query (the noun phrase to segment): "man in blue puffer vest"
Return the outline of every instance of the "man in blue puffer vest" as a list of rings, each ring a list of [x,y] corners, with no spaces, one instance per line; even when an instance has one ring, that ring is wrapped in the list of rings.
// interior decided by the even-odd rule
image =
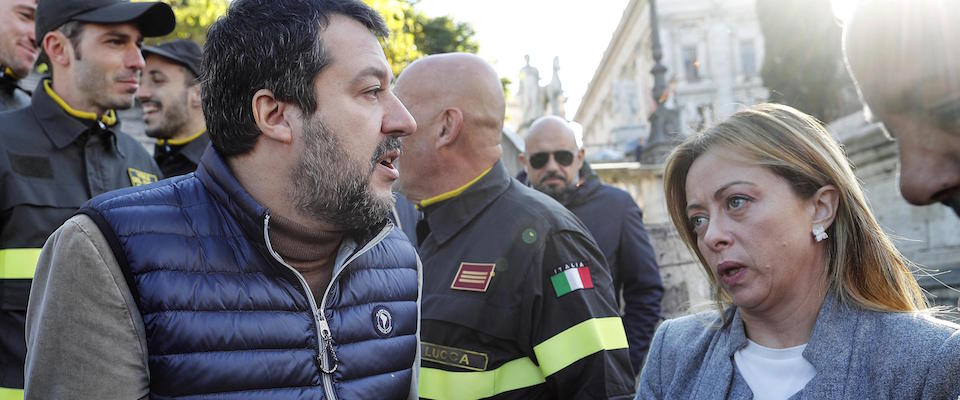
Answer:
[[[284,399],[393,399],[415,397],[418,366],[419,260],[402,233],[388,222],[400,138],[415,130],[415,122],[390,89],[392,73],[377,38],[388,35],[382,17],[358,0],[233,0],[225,16],[210,29],[202,62],[202,101],[211,142],[196,172],[138,189],[112,192],[93,199],[49,238],[40,256],[27,314],[26,398],[120,399],[198,397]]]

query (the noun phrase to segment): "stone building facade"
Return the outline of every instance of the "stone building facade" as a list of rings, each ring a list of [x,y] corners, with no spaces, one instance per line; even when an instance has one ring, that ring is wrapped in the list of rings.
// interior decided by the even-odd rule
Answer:
[[[754,0],[671,0],[657,2],[663,53],[662,63],[667,67],[666,78],[669,84],[667,106],[680,111],[682,133],[687,134],[711,125],[736,111],[739,107],[764,101],[769,93],[762,85],[759,74],[763,57],[763,38],[756,15]],[[589,158],[595,161],[628,159],[635,148],[647,139],[649,129],[647,118],[656,106],[650,94],[653,87],[649,5],[646,0],[630,0],[574,118],[584,127],[584,141]]]

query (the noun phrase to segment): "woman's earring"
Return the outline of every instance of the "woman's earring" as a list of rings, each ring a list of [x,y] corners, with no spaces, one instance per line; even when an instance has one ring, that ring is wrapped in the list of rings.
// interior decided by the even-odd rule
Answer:
[[[829,237],[824,228],[822,225],[817,224],[813,226],[812,233],[813,234],[816,241],[816,242],[820,242],[828,238]]]

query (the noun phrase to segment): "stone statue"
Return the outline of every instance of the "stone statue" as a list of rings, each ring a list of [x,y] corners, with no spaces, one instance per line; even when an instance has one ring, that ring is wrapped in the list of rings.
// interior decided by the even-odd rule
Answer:
[[[567,99],[564,94],[558,73],[559,69],[559,58],[555,56],[553,64],[553,75],[548,85],[541,87],[540,82],[539,71],[534,67],[530,65],[530,56],[525,55],[525,66],[520,70],[519,93],[519,102],[522,114],[519,119],[519,130],[522,131],[538,118],[547,114],[560,116],[565,118],[565,104]]]
[[[553,72],[551,81],[545,89],[548,112],[553,115],[565,117],[565,105],[566,99],[563,93],[562,86],[558,74],[559,68],[559,57],[554,57],[553,64]]]
[[[519,90],[521,110],[520,126],[525,127],[544,114],[544,96],[539,83],[539,71],[534,67],[530,65],[530,59],[529,55],[525,55],[525,66],[521,69],[520,74]]]

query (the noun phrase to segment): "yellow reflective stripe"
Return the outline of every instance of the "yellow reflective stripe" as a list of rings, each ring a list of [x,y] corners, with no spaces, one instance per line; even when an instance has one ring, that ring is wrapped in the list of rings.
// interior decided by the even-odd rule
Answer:
[[[6,249],[0,250],[0,279],[32,279],[34,274],[41,251],[39,248],[21,248],[17,249]]]
[[[492,166],[482,172],[480,175],[458,188],[424,200],[422,200],[415,205],[418,210],[428,206],[460,195],[467,189],[478,181],[488,173],[493,168]]]
[[[115,111],[111,109],[106,111],[103,115],[98,115],[93,112],[82,111],[74,109],[63,100],[57,93],[53,91],[51,84],[51,80],[45,79],[43,82],[44,88],[47,94],[66,112],[70,115],[77,118],[95,121],[99,120],[108,126],[114,126],[117,122],[117,117]]]
[[[476,399],[489,397],[509,391],[532,386],[546,382],[539,369],[530,358],[526,357],[510,361],[493,370],[478,372],[455,372],[429,368],[420,368],[418,392],[421,398],[432,399]]]
[[[549,376],[583,358],[600,351],[622,349],[628,347],[627,341],[620,317],[607,317],[591,319],[576,325],[535,346],[534,350],[544,376]]]
[[[18,389],[4,388],[0,387],[0,400],[23,400],[24,396],[24,392],[23,389]]]
[[[165,145],[172,145],[174,146],[185,145],[198,138],[206,132],[205,127],[203,130],[187,137],[179,139],[157,139],[157,144],[162,146]]]

